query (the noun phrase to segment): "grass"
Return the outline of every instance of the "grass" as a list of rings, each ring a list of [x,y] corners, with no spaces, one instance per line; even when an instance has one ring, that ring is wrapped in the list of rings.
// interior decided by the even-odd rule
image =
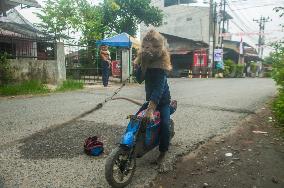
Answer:
[[[74,80],[67,80],[63,82],[61,86],[56,89],[56,91],[60,91],[60,92],[64,91],[68,91],[80,89],[83,89],[84,85],[82,82]]]
[[[5,96],[21,95],[32,94],[43,94],[52,92],[53,91],[49,90],[47,86],[38,81],[34,80],[30,81],[26,81],[21,83],[13,84],[9,84],[1,86],[0,87],[0,95]],[[82,82],[74,80],[67,80],[63,82],[61,86],[60,86],[54,91],[57,92],[62,92],[75,90],[79,89],[83,89],[84,85]]]
[[[38,81],[33,80],[31,81],[26,81],[21,83],[13,84],[9,84],[2,86],[0,86],[0,95],[6,96],[15,95],[33,94],[39,94],[48,93],[49,91],[49,89],[44,85]]]

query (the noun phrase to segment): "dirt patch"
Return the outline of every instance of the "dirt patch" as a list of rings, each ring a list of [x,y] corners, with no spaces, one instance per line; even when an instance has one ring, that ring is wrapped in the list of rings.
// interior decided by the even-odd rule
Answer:
[[[72,122],[67,126],[55,128],[50,130],[37,133],[21,141],[23,145],[19,147],[20,152],[22,158],[31,159],[39,159],[62,158],[72,158],[84,154],[83,149],[84,140],[89,137],[97,135],[104,144],[104,149],[105,149],[103,157],[109,153],[116,145],[119,141],[124,130],[124,128],[118,125],[114,125],[100,124],[90,121],[80,121],[82,120]]]
[[[215,138],[200,147],[195,151],[181,159],[176,165],[175,170],[167,174],[160,174],[152,186],[161,188],[168,187],[190,187],[195,188],[204,187],[221,188],[219,187],[240,188],[257,188],[261,187],[266,188],[284,188],[284,139],[280,137],[278,129],[273,126],[269,119],[272,115],[270,110],[264,108],[256,114],[250,116],[250,118],[244,122],[227,136]]]

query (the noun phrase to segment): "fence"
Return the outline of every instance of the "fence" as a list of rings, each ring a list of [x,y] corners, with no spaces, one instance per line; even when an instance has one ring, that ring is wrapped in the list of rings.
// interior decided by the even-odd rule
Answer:
[[[56,42],[54,38],[48,37],[34,37],[19,35],[6,35],[2,33],[0,33],[0,53],[4,53],[5,52],[9,54],[9,58],[13,59],[26,58],[30,58],[40,60],[55,60],[56,58]]]
[[[84,83],[93,83],[98,80],[101,75],[101,71],[100,60],[97,55],[97,50],[95,47],[91,46],[82,45],[76,44],[77,45],[71,44],[64,44],[65,52],[65,58],[66,72],[67,78],[72,79],[84,81]]]

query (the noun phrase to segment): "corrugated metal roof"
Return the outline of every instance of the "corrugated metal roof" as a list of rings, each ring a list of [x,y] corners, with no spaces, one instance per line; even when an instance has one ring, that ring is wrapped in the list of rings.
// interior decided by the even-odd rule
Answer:
[[[0,29],[23,35],[27,35],[31,37],[36,37],[40,32],[27,20],[17,11],[17,10],[13,9],[8,12],[7,17],[0,17]]]
[[[34,7],[39,8],[41,7],[39,3],[35,0],[1,0],[0,3],[0,14],[4,14],[5,15],[8,10],[9,12],[9,10],[14,8],[19,5],[24,5],[30,7]]]

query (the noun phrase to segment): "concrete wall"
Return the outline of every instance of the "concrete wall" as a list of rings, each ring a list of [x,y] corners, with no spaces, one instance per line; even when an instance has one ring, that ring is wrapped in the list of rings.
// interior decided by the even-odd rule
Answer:
[[[57,83],[60,83],[64,81],[65,79],[66,81],[66,71],[65,60],[64,43],[60,42],[58,42],[57,45],[57,54],[56,58],[57,60],[56,67],[57,73],[56,71],[57,75]]]
[[[202,41],[209,44],[209,7],[198,7],[182,5],[175,5],[167,7],[163,7],[163,1],[152,1],[152,4],[160,8],[163,12],[165,14],[162,26],[155,28],[157,31],[168,34],[197,41]],[[152,27],[148,27],[141,23],[141,37],[145,36],[146,32]]]
[[[57,84],[58,79],[56,66],[57,62],[56,60],[38,60],[22,58],[23,59],[11,59],[10,62],[13,72],[13,76],[15,80],[21,82],[21,81],[32,80],[40,80],[44,83]]]
[[[37,60],[33,58],[27,58],[11,59],[10,62],[13,73],[13,74],[15,81],[19,81],[19,82],[27,80],[39,80],[43,82],[43,83],[54,84],[59,84],[66,80],[66,72],[65,61],[64,44],[62,43],[58,43],[57,46],[57,53],[56,60]]]
[[[122,49],[122,81],[124,81],[129,77],[130,73],[129,70],[130,72],[130,66],[129,57],[130,53],[129,55],[129,50],[127,49]]]

